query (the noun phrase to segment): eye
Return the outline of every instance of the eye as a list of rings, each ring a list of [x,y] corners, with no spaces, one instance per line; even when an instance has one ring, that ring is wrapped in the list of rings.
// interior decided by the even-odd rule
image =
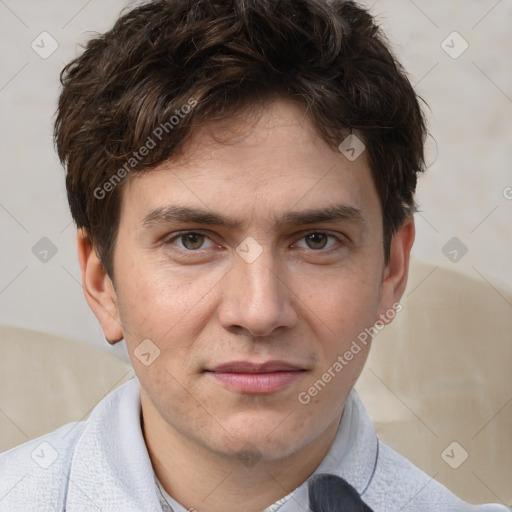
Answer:
[[[334,235],[328,233],[322,232],[311,232],[302,237],[306,242],[308,249],[319,250],[330,249],[336,245],[336,242],[340,243],[341,242],[340,238]],[[329,238],[335,241],[331,246],[327,247],[326,246]]]
[[[211,245],[207,247],[203,247],[204,241],[209,239],[206,235],[202,234],[203,233],[189,231],[180,233],[166,240],[165,243],[166,245],[173,244],[175,240],[179,241],[183,244],[177,246],[180,248],[192,252],[201,249],[206,249],[214,246],[210,239],[211,244]]]

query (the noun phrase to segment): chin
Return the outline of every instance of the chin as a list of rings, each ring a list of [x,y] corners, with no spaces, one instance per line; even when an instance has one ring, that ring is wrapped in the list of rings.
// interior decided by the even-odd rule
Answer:
[[[292,425],[283,423],[283,415],[279,414],[265,420],[252,417],[244,420],[242,424],[230,425],[222,423],[227,429],[223,432],[227,435],[220,440],[216,450],[210,444],[210,449],[224,456],[239,458],[248,468],[260,460],[272,461],[287,457],[308,444],[315,436],[313,432],[308,432],[307,427],[303,422]],[[232,436],[227,436],[228,432],[232,432]]]

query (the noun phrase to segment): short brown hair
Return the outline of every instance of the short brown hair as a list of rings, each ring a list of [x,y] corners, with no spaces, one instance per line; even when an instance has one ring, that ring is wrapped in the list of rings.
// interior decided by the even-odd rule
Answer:
[[[416,95],[404,71],[393,55],[369,12],[352,1],[330,0],[154,0],[128,11],[119,18],[112,29],[88,42],[82,55],[70,62],[61,73],[62,86],[55,125],[55,141],[60,159],[67,169],[66,184],[71,213],[78,228],[85,228],[93,243],[108,274],[113,278],[113,254],[119,223],[121,194],[126,174],[153,167],[178,154],[195,129],[212,119],[226,118],[265,98],[276,97],[301,101],[315,129],[329,145],[336,147],[353,129],[362,135],[379,196],[383,214],[384,253],[387,262],[392,236],[415,208],[414,195],[418,173],[424,170],[425,121]],[[155,131],[159,126],[164,136],[156,142]]]

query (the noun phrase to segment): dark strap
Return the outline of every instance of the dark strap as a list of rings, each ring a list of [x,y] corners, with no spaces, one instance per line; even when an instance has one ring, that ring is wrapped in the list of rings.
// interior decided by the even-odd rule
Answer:
[[[373,512],[371,508],[363,501],[357,491],[344,479],[332,474],[319,474],[312,477],[308,483],[310,511],[313,512]]]

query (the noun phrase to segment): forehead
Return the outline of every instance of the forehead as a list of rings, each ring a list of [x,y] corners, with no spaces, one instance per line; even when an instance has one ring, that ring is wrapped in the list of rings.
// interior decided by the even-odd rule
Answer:
[[[174,206],[199,207],[204,211],[237,213],[253,220],[264,218],[274,223],[287,212],[343,205],[349,209],[365,212],[365,216],[380,215],[379,200],[364,151],[356,160],[350,160],[336,148],[330,147],[318,134],[308,119],[304,108],[296,103],[278,101],[221,121],[213,121],[196,130],[188,144],[179,156],[171,158],[154,169],[133,175],[123,191],[121,220],[125,215],[144,223],[153,212]]]

